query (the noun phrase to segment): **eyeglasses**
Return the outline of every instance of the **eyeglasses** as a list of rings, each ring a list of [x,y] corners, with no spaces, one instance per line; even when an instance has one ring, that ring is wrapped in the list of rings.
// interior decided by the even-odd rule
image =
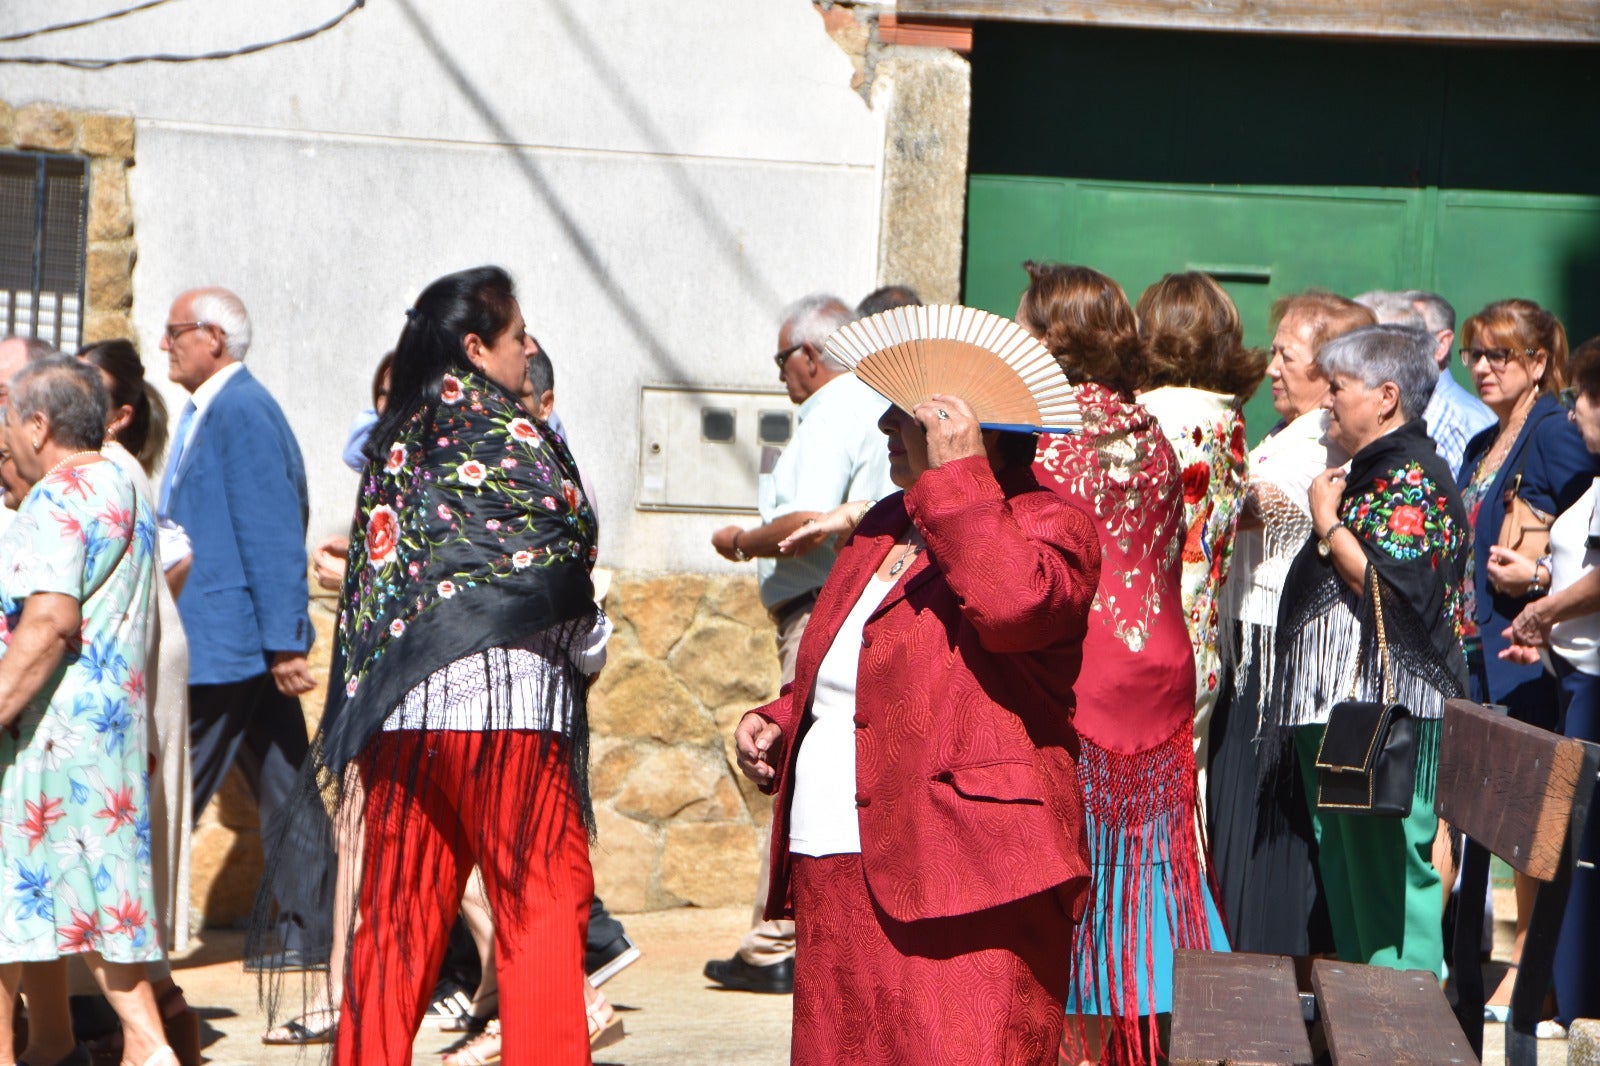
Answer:
[[[803,344],[796,344],[775,353],[773,357],[775,363],[780,373],[785,369],[787,361],[790,357],[804,346]]]
[[[164,331],[166,338],[169,342],[175,341],[187,332],[202,328],[211,324],[200,322],[179,322],[166,324]]]
[[[1504,348],[1463,348],[1460,353],[1463,364],[1470,368],[1474,366],[1482,359],[1487,359],[1492,368],[1501,368],[1513,359],[1523,355],[1532,358],[1539,354],[1540,349],[1530,348],[1520,350]]]

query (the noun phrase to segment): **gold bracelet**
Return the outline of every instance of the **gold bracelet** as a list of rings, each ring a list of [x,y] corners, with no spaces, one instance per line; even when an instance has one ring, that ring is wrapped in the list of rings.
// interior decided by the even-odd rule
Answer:
[[[874,499],[863,502],[852,524],[853,527],[858,527],[870,511],[878,501]]]

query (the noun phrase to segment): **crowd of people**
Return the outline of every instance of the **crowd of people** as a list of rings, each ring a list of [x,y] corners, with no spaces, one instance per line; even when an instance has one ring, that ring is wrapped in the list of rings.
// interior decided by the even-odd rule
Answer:
[[[1089,267],[1029,262],[1015,315],[1076,390],[1079,432],[982,425],[967,396],[940,390],[905,408],[886,403],[827,349],[828,336],[856,319],[919,301],[903,286],[877,290],[856,306],[817,293],[783,312],[774,362],[797,412],[791,441],[761,480],[760,525],[717,529],[711,547],[734,564],[752,561],[777,637],[782,693],[736,726],[738,767],[776,800],[749,935],[705,976],[727,989],[794,995],[794,1062],[1160,1062],[1178,948],[1316,955],[1445,975],[1444,912],[1465,846],[1432,812],[1443,703],[1465,696],[1540,728],[1600,741],[1600,338],[1570,350],[1560,321],[1526,299],[1492,302],[1461,324],[1445,299],[1427,292],[1301,293],[1277,301],[1270,350],[1248,348],[1237,307],[1206,273],[1168,274],[1132,302],[1116,281]],[[0,534],[0,862],[16,880],[0,919],[0,1048],[27,1027],[21,1062],[199,1063],[199,1027],[167,961],[188,938],[188,836],[193,820],[235,765],[257,797],[269,859],[247,952],[287,1016],[262,1038],[270,1044],[330,1043],[336,1063],[407,1063],[425,1019],[462,1033],[445,1066],[582,1062],[622,1030],[599,985],[640,953],[593,891],[586,698],[612,633],[592,576],[600,528],[555,408],[554,365],[531,335],[509,275],[489,266],[438,278],[414,299],[344,455],[361,479],[350,534],[317,545],[310,570],[339,601],[327,706],[310,740],[298,698],[310,691],[305,470],[282,409],[244,366],[252,326],[237,295],[211,287],[178,295],[161,338],[171,379],[191,395],[174,427],[131,342],[101,342],[70,356],[17,337],[0,342],[0,473],[8,523]],[[1318,773],[1349,699],[1403,704],[1416,724],[1413,784],[1388,817],[1328,791]],[[1557,952],[1552,1029],[1600,1012],[1600,886],[1592,869],[1577,873]],[[118,1022],[80,1046],[67,1001],[80,955]],[[1266,378],[1278,420],[1252,449],[1243,405]],[[1517,882],[1519,952],[1533,887]],[[1448,371],[1458,348],[1476,397]],[[1504,1012],[1510,977],[1485,1009]]]
[[[736,736],[743,770],[778,797],[763,917],[796,922],[794,1061],[1157,1062],[1178,947],[1324,956],[1445,975],[1444,913],[1464,846],[1432,813],[1439,724],[1446,699],[1468,697],[1545,728],[1598,741],[1593,700],[1600,597],[1593,487],[1600,465],[1588,451],[1600,341],[1571,354],[1557,319],[1529,300],[1498,300],[1464,322],[1459,350],[1477,396],[1454,381],[1455,313],[1443,298],[1425,291],[1291,294],[1273,306],[1269,351],[1246,348],[1237,309],[1216,280],[1197,272],[1164,276],[1132,305],[1115,281],[1085,267],[1030,263],[1015,320],[1042,342],[1077,389],[1083,431],[1015,443],[975,425],[959,396],[882,416],[896,495],[849,493],[841,476],[796,502],[763,496],[763,526],[720,530],[713,544],[729,558],[774,557],[762,579],[818,545],[843,542],[826,577],[811,582],[796,626],[786,596],[769,598],[786,664],[784,695],[746,716]],[[1341,701],[1401,703],[1415,722],[1414,777],[1387,816],[1321,787],[1322,748],[1347,743],[1350,718],[1332,714]],[[1592,872],[1580,870],[1564,922],[1549,1032],[1600,1009],[1594,945],[1600,902]],[[780,333],[779,370],[803,414],[829,392],[797,390],[788,354],[805,352],[807,373],[829,371],[828,355],[792,329],[805,301]],[[1242,409],[1265,377],[1279,421],[1250,449]],[[735,958],[706,971],[730,986],[772,991],[759,960]],[[852,433],[829,427],[833,450],[850,448],[868,428],[860,417]],[[839,1011],[839,1003],[880,1003],[892,991],[895,1012]],[[1485,1009],[1503,1020],[1514,970]],[[1028,493],[1042,486],[1068,508],[1053,514]],[[1526,929],[1530,896],[1519,882],[1518,930]]]

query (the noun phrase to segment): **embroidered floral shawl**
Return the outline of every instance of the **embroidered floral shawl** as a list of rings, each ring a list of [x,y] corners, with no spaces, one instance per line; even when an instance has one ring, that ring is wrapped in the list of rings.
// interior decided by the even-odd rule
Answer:
[[[338,894],[328,811],[344,832],[365,841],[366,879],[385,869],[411,877],[423,862],[403,836],[392,832],[397,803],[426,789],[425,744],[408,746],[415,755],[384,760],[372,740],[407,694],[420,687],[428,707],[447,707],[460,697],[482,702],[488,732],[508,727],[517,692],[506,671],[494,669],[491,648],[529,647],[550,667],[530,682],[535,702],[550,710],[551,729],[536,732],[538,756],[516,766],[542,765],[552,749],[564,755],[571,787],[542,791],[551,796],[571,796],[592,832],[587,786],[587,680],[573,659],[597,621],[590,572],[596,550],[596,522],[565,444],[541,422],[528,418],[509,393],[475,373],[445,376],[439,403],[421,408],[389,442],[377,442],[362,478],[340,606],[326,709],[293,800],[266,842],[269,862],[257,896],[247,953],[272,955],[281,949],[277,902],[290,882],[319,901],[317,913],[297,916],[314,951],[335,908],[353,918],[357,896],[353,881]],[[521,826],[506,852],[528,862],[537,852],[549,813],[535,809],[541,789],[495,760],[515,757],[515,746],[486,744],[472,773],[507,779],[494,802],[511,810],[483,812],[482,823],[460,827],[471,836],[502,832],[505,825]],[[424,965],[428,945],[404,922],[394,931],[404,966]],[[446,667],[476,656],[484,666],[462,687]],[[286,988],[280,979],[270,976],[263,991],[273,1017]],[[386,800],[373,809],[379,779]]]
[[[1035,468],[1039,481],[1090,515],[1100,532],[1103,569],[1084,642],[1083,670],[1075,687],[1075,723],[1083,743],[1079,766],[1092,859],[1091,899],[1076,940],[1072,968],[1072,999],[1082,1013],[1110,1016],[1102,1063],[1154,1063],[1160,1057],[1154,1005],[1138,990],[1154,988],[1153,971],[1158,964],[1151,941],[1137,932],[1160,920],[1169,923],[1176,948],[1211,948],[1204,901],[1201,828],[1196,801],[1193,720],[1196,693],[1194,656],[1183,612],[1181,583],[1185,520],[1183,485],[1175,453],[1147,409],[1096,383],[1078,385],[1083,430],[1078,435],[1042,437]],[[1065,1060],[1077,1062],[1088,1050],[1084,1031],[1069,1025],[1062,1041]]]
[[[581,488],[576,466],[560,438],[526,416],[506,392],[475,374],[446,376],[437,409],[424,408],[403,428],[381,461],[370,461],[362,480],[338,622],[335,668],[323,721],[322,758],[328,770],[339,774],[410,690],[453,661],[488,648],[519,643],[552,626],[594,618],[593,592],[589,574],[596,552],[596,521]]]
[[[1352,459],[1338,516],[1359,539],[1368,562],[1379,578],[1396,698],[1420,718],[1441,718],[1444,701],[1465,693],[1466,667],[1460,644],[1463,620],[1461,582],[1468,560],[1468,523],[1451,474],[1427,437],[1422,421],[1413,419],[1370,444]],[[1314,533],[1294,560],[1285,583],[1276,640],[1274,683],[1267,715],[1278,726],[1323,723],[1332,704],[1350,697],[1353,678],[1361,699],[1382,699],[1375,620],[1368,598],[1353,591],[1318,552]]]

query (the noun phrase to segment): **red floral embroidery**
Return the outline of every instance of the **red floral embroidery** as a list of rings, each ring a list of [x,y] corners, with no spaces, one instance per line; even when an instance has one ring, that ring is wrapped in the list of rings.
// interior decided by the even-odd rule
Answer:
[[[383,505],[373,509],[368,522],[366,550],[370,564],[375,567],[387,565],[394,558],[398,542],[398,521],[396,513],[389,506]]]
[[[1420,536],[1424,531],[1425,526],[1423,513],[1421,509],[1412,505],[1403,505],[1396,508],[1389,520],[1388,525],[1390,529],[1399,534],[1406,536]]]
[[[1184,503],[1191,506],[1196,503],[1205,495],[1210,479],[1210,468],[1206,463],[1196,462],[1185,468],[1182,475]]]

